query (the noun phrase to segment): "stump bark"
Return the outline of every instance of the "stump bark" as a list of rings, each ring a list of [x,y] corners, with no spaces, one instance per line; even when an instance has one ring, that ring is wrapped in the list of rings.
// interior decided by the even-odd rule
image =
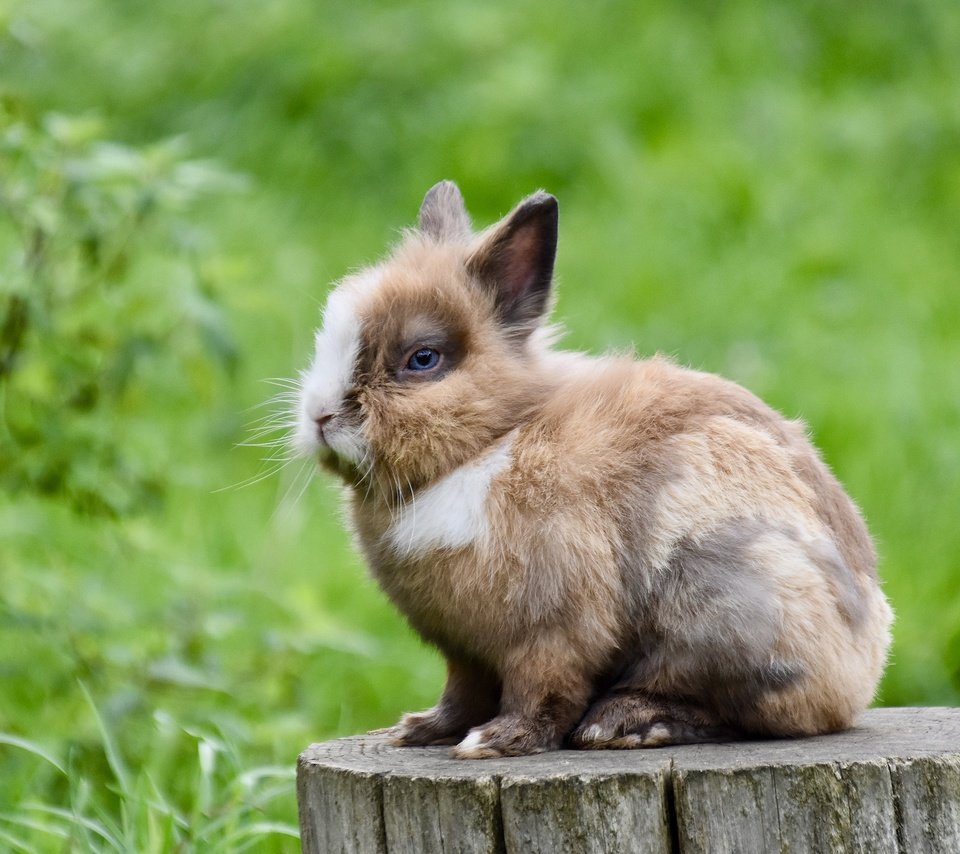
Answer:
[[[386,854],[558,852],[649,852],[655,854],[778,852],[960,852],[960,708],[871,709],[851,731],[809,739],[757,741],[626,751],[562,751],[521,758],[469,761],[451,759],[446,748],[396,748],[378,735],[357,736],[310,746],[299,758],[298,785],[302,846],[305,854]]]

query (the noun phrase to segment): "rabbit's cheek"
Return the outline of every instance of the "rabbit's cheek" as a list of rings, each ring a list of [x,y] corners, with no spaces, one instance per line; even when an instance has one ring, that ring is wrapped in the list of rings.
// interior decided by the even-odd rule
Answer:
[[[333,430],[329,435],[325,435],[326,445],[339,456],[353,464],[358,465],[367,457],[368,452],[367,445],[360,430],[349,426],[344,426]]]

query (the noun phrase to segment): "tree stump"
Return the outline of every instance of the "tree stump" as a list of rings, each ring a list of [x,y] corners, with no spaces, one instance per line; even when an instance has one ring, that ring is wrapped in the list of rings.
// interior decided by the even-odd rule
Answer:
[[[810,739],[757,741],[626,751],[561,751],[520,758],[466,761],[449,758],[446,747],[396,748],[379,735],[358,736],[312,745],[300,756],[297,783],[304,854],[415,854],[466,852],[550,852],[647,852],[659,854],[778,852],[960,852],[960,709],[900,708],[868,710],[854,730]]]

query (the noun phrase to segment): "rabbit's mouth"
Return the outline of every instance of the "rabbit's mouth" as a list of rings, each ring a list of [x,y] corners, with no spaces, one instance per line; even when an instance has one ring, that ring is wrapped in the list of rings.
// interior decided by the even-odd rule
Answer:
[[[302,457],[318,457],[321,464],[325,466],[334,456],[346,464],[359,467],[369,456],[368,447],[363,435],[362,425],[355,423],[354,415],[335,408],[318,407],[309,400],[304,400],[298,407],[295,429],[291,444],[295,453]]]
[[[322,444],[317,452],[316,457],[318,463],[321,468],[334,474],[341,478],[347,485],[355,487],[360,486],[364,479],[364,474],[358,464],[328,445]]]

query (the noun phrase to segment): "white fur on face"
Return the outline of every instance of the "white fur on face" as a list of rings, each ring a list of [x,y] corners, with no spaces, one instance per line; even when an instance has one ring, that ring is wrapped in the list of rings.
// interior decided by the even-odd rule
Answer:
[[[489,530],[486,503],[492,480],[510,465],[516,432],[510,434],[478,458],[454,470],[430,486],[404,505],[386,535],[397,556],[406,557],[442,548],[455,549],[464,547],[486,538]]]
[[[342,408],[345,396],[351,387],[360,345],[361,322],[359,308],[363,300],[377,285],[379,276],[375,269],[344,280],[329,296],[324,310],[322,327],[316,332],[314,359],[309,369],[302,374],[296,434],[293,441],[298,451],[306,455],[315,454],[321,446],[315,420],[329,414],[336,415]],[[325,440],[333,450],[355,464],[364,458],[366,445],[358,430],[340,424],[334,419],[324,431]]]

